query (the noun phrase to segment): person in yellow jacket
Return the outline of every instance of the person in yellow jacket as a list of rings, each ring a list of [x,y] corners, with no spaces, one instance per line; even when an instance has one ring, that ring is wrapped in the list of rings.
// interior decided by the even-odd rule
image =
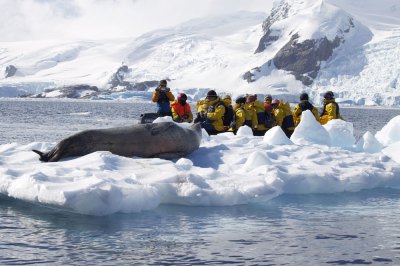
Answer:
[[[318,109],[312,105],[309,101],[309,97],[307,93],[306,94],[305,92],[300,94],[300,103],[296,105],[293,111],[293,117],[295,128],[299,124],[301,120],[301,116],[302,112],[306,110],[310,110],[313,114],[316,120],[319,121],[319,118]]]
[[[254,100],[250,103],[250,106],[256,111],[257,123],[257,128],[255,128],[253,132],[255,136],[260,136],[264,135],[267,130],[271,128],[269,127],[267,127],[266,122],[267,117],[266,116],[266,111],[264,107],[264,104],[259,102],[256,96],[255,94],[255,100],[254,98],[250,100]],[[249,96],[248,96],[248,98],[253,98]],[[269,100],[270,99],[267,99],[267,103]],[[266,102],[264,99],[264,103]]]
[[[244,108],[244,106],[246,102],[246,97],[241,96],[236,99],[235,104],[233,108],[235,112],[235,115],[228,131],[236,133],[239,128],[245,124],[246,118],[246,111]]]
[[[288,102],[284,103],[283,102],[276,99],[275,99],[273,100],[272,100],[271,104],[273,108],[273,112],[275,117],[276,125],[280,126],[288,138],[291,136],[294,130],[294,125],[293,116]]]
[[[258,127],[258,123],[256,109],[254,105],[253,104],[256,99],[256,96],[254,95],[247,95],[246,98],[246,103],[244,104],[244,108],[246,117],[245,122],[244,124],[252,128],[254,132]]]
[[[341,115],[340,114],[339,106],[335,101],[334,95],[332,91],[327,91],[324,95],[324,105],[322,111],[320,115],[319,122],[323,125],[327,123],[329,121],[333,119],[343,119]]]
[[[206,99],[199,100],[196,104],[196,118],[194,119],[194,123],[200,122],[204,122],[206,118],[206,114],[210,103],[209,99],[205,98]]]
[[[225,130],[223,123],[223,118],[225,111],[225,106],[214,90],[210,90],[207,94],[207,97],[206,97],[209,101],[209,105],[206,115],[205,113],[206,118],[204,122],[201,123],[201,127],[205,129],[206,130],[208,134],[213,135],[226,131]]]
[[[157,103],[157,113],[161,116],[171,116],[172,112],[170,106],[170,101],[174,101],[175,98],[173,94],[171,93],[170,88],[167,87],[167,81],[162,79],[159,83],[159,85],[155,90],[152,96],[152,101],[156,103]]]
[[[180,93],[177,98],[177,100],[172,102],[171,105],[172,117],[174,121],[179,123],[182,122],[187,122],[189,123],[193,121],[193,115],[191,111],[190,105],[186,102],[187,100],[187,95],[184,93]]]
[[[223,119],[223,123],[224,125],[225,131],[228,131],[233,120],[234,114],[234,110],[232,106],[232,100],[230,95],[227,94],[222,97],[222,102],[224,103],[225,107],[225,111]]]
[[[272,96],[269,94],[265,96],[264,99],[264,105],[269,104],[270,105],[272,101]]]

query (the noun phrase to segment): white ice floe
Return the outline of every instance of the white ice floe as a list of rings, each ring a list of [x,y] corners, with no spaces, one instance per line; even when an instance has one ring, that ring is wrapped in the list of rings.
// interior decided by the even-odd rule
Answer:
[[[356,145],[356,150],[358,151],[362,151],[370,153],[374,153],[378,152],[382,150],[382,145],[374,136],[371,132],[367,131],[359,140]]]
[[[41,163],[31,149],[48,150],[55,144],[35,142],[25,145],[14,143],[0,145],[0,193],[10,197],[60,208],[73,212],[94,215],[105,215],[117,212],[138,212],[155,208],[161,204],[175,204],[195,206],[228,206],[269,200],[284,193],[331,193],[385,187],[400,188],[400,142],[393,142],[397,137],[386,130],[381,130],[380,137],[390,143],[381,153],[379,146],[371,134],[366,133],[358,145],[360,149],[352,149],[347,147],[350,137],[344,137],[341,142],[335,134],[349,128],[347,124],[335,122],[332,130],[318,125],[311,113],[304,112],[303,119],[292,138],[302,145],[291,143],[279,128],[273,128],[263,137],[254,137],[249,134],[237,135],[226,133],[215,136],[208,136],[205,132],[200,148],[185,158],[172,161],[155,158],[128,158],[101,151],[77,158],[72,158],[53,163]],[[324,142],[314,134],[322,134],[330,140]],[[395,118],[385,128],[398,126]],[[333,142],[336,147],[327,145]],[[332,135],[337,140],[331,141]],[[243,132],[249,131],[243,127]]]
[[[397,117],[392,118],[382,129],[375,134],[376,139],[385,146],[387,146],[393,143],[400,141],[400,133],[399,135],[400,129],[400,116],[395,116]]]
[[[355,138],[353,134],[353,124],[340,119],[332,119],[334,120],[330,120],[327,124],[323,126],[327,131],[329,133],[331,141],[331,145],[333,146],[345,148],[350,148],[354,145],[355,141]]]
[[[330,146],[331,142],[330,136],[328,132],[314,117],[311,111],[307,110],[302,113],[301,120],[299,124],[296,128],[290,139],[296,144],[301,145],[317,144]]]
[[[264,143],[266,143],[272,145],[289,145],[293,144],[293,143],[285,134],[281,128],[282,127],[276,126],[266,132],[264,136]]]

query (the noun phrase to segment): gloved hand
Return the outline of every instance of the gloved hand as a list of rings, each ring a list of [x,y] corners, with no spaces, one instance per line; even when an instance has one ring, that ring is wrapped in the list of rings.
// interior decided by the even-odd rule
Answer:
[[[158,86],[155,90],[155,91],[160,92],[161,88]]]
[[[165,89],[165,92],[169,92],[170,90],[169,86],[168,88],[167,86]]]
[[[215,111],[215,107],[213,106],[211,106],[209,107],[207,112],[210,113],[216,112]]]

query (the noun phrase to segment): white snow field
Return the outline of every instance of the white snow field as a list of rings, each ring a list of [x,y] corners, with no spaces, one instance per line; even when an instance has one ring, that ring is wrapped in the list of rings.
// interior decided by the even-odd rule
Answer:
[[[97,215],[106,215],[118,212],[138,212],[155,208],[161,204],[174,204],[196,206],[225,206],[267,201],[284,193],[332,193],[384,187],[400,188],[400,164],[399,141],[394,132],[398,132],[400,116],[393,118],[375,137],[370,134],[362,139],[363,143],[354,143],[351,124],[340,120],[332,120],[325,126],[319,125],[310,112],[306,111],[291,140],[287,139],[280,128],[276,127],[267,132],[264,137],[254,137],[248,127],[242,127],[238,135],[227,133],[209,137],[204,130],[200,148],[185,158],[173,161],[154,158],[150,159],[121,157],[104,151],[95,152],[85,156],[67,159],[52,163],[41,163],[31,149],[48,150],[56,143],[31,143],[25,146],[14,143],[0,145],[0,193],[10,197],[55,207],[82,214]],[[322,143],[315,131],[329,138],[329,142]],[[156,122],[170,121],[170,117],[160,118]],[[375,149],[377,141],[383,141],[379,149]],[[311,128],[313,133],[304,129]]]
[[[15,77],[0,77],[0,97],[13,97],[29,93],[39,93],[46,89],[64,85],[81,84],[95,85],[102,89],[108,87],[107,83],[112,75],[122,64],[127,65],[132,71],[125,77],[127,81],[137,82],[167,78],[171,79],[170,85],[174,92],[185,91],[204,95],[207,87],[230,93],[234,96],[245,93],[282,95],[289,99],[297,99],[297,94],[304,90],[309,92],[315,103],[320,103],[320,94],[328,89],[334,91],[339,102],[353,104],[399,106],[400,70],[400,48],[400,3],[396,0],[363,0],[286,0],[291,6],[289,18],[276,22],[271,28],[283,36],[261,53],[253,54],[262,36],[262,23],[271,11],[265,7],[281,3],[271,0],[257,9],[252,1],[252,8],[244,11],[230,8],[230,13],[208,13],[200,9],[198,15],[187,21],[177,20],[175,26],[165,23],[155,30],[143,31],[149,27],[129,23],[118,17],[107,20],[110,25],[104,25],[104,17],[77,11],[73,3],[65,4],[63,16],[69,19],[59,33],[45,24],[55,19],[47,13],[43,14],[44,18],[32,26],[36,34],[48,30],[38,37],[29,39],[31,32],[14,30],[15,37],[2,41],[2,32],[9,33],[8,27],[0,27],[0,67],[3,71],[9,64],[18,67]],[[330,39],[343,35],[345,42],[335,50],[332,57],[326,62],[321,62],[321,69],[312,87],[305,87],[289,73],[268,66],[265,76],[252,83],[243,80],[242,75],[253,68],[265,65],[290,38],[294,32],[300,33],[300,39],[326,37]],[[90,25],[97,25],[92,32],[86,31],[86,35],[79,35],[78,25],[87,30],[89,24],[80,24],[90,18]],[[351,17],[355,27],[345,34]],[[131,37],[128,31],[139,32],[144,33],[137,37]],[[108,10],[120,10],[121,14],[126,15],[120,5]],[[21,5],[27,10],[26,2],[21,1],[12,5]],[[154,13],[159,16],[158,7],[154,4]],[[35,2],[35,10],[39,11],[40,2]],[[99,2],[93,13],[102,7]],[[127,6],[134,11],[134,3]],[[104,30],[104,36],[100,35],[102,26]],[[54,94],[47,97],[58,96]]]

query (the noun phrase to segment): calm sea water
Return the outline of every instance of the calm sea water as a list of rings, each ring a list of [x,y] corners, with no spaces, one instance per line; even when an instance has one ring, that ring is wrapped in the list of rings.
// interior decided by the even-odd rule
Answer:
[[[230,207],[190,207],[163,205],[152,211],[129,214],[116,214],[104,217],[95,217],[73,214],[0,196],[0,265],[151,265],[354,265],[400,265],[400,191],[392,189],[377,189],[351,193],[296,195],[283,195],[269,202]],[[146,103],[78,101],[21,100],[0,100],[0,143],[18,142],[22,144],[37,141],[55,142],[79,130],[94,128],[118,126],[136,123],[140,113],[154,110],[154,105]],[[343,117],[354,124],[356,137],[360,137],[367,130],[375,133],[393,117],[400,114],[400,110],[342,108]]]

